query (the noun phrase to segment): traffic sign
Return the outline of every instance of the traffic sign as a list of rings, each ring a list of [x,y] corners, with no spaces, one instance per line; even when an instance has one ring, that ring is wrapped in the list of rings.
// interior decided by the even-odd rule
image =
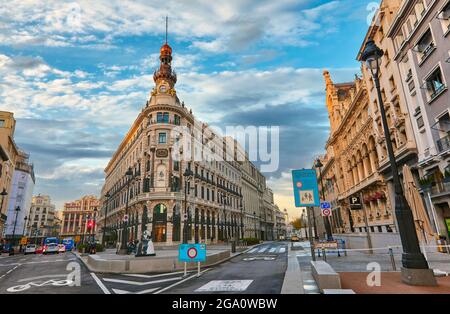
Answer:
[[[320,206],[320,202],[317,182],[316,171],[312,169],[304,169],[300,170],[292,170],[293,186],[295,202],[296,207]]]
[[[204,244],[183,244],[179,245],[179,261],[184,262],[205,262],[206,260],[206,245]]]
[[[129,218],[129,216],[128,215],[124,215],[123,220],[123,222],[128,222]]]
[[[331,208],[331,204],[328,202],[322,202],[320,206],[322,209],[329,209]]]
[[[22,237],[20,243],[22,245],[26,245],[28,241],[28,238],[26,237]]]
[[[351,196],[349,199],[350,204],[350,208],[353,209],[361,209],[362,207],[362,205],[361,200],[359,196]]]
[[[324,217],[328,217],[332,216],[332,210],[329,208],[322,208],[321,211],[321,215]]]

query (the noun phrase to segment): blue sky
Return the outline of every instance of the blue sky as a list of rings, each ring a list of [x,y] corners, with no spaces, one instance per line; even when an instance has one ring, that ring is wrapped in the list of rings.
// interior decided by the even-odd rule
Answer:
[[[165,15],[169,15],[169,42],[174,51],[174,67],[178,74],[177,90],[180,97],[199,119],[221,125],[280,125],[280,167],[278,171],[266,174],[280,207],[295,215],[290,187],[290,169],[309,167],[313,158],[322,152],[328,133],[329,124],[324,102],[323,69],[329,69],[335,81],[351,81],[360,68],[355,58],[368,27],[367,20],[374,6],[374,1],[358,0],[315,1],[311,0],[233,0],[220,2],[199,0],[185,1],[56,1],[46,3],[31,1],[4,1],[0,7],[0,109],[14,112],[17,122],[15,141],[19,146],[30,153],[35,167],[37,179],[35,193],[49,194],[60,209],[65,201],[74,200],[84,194],[98,194],[103,182],[103,168],[146,101],[153,86],[152,73],[157,66],[159,49],[164,41]]]

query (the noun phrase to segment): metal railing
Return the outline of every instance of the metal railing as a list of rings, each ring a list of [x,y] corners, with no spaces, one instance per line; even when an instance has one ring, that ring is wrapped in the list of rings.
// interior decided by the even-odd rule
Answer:
[[[437,141],[437,145],[438,147],[439,153],[450,150],[450,135],[448,135],[442,138]]]

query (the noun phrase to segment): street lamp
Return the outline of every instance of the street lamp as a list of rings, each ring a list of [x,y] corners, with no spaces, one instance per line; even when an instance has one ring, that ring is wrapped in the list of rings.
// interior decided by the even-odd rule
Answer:
[[[380,87],[379,75],[381,59],[384,54],[383,50],[376,46],[375,41],[369,39],[361,56],[361,60],[365,62],[372,75],[377,92],[379,106],[385,137],[386,146],[392,173],[395,197],[395,211],[403,249],[401,274],[403,283],[414,285],[436,285],[436,280],[432,271],[429,267],[424,255],[421,253],[418,239],[415,228],[412,212],[404,196],[393,149],[393,145],[390,136],[389,128]]]
[[[318,157],[315,163],[315,167],[319,169],[319,173],[321,185],[322,199],[324,203],[325,201],[325,194],[323,182],[322,174],[321,170],[323,166],[323,165]],[[333,240],[333,237],[331,228],[330,224],[329,219],[328,217],[323,217],[328,240],[331,241]]]
[[[0,192],[1,199],[2,197],[0,207],[0,212],[2,211],[3,207],[4,198],[9,194],[7,193],[5,187],[1,193]]]
[[[105,209],[104,224],[103,231],[102,242],[102,246],[105,247],[105,239],[106,235],[107,221],[106,223],[107,218],[109,201],[110,195],[108,191],[105,195],[105,200],[106,198],[105,205]]]
[[[22,238],[25,234],[25,232],[27,224],[28,217],[26,215],[24,218],[24,225],[22,234]]]
[[[128,221],[123,221],[122,236],[121,242],[121,246],[119,251],[118,254],[125,255],[126,255],[128,251],[127,244],[127,235]],[[129,193],[130,189],[129,189],[131,181],[133,177],[133,172],[131,167],[129,167],[129,168],[125,174],[127,181],[126,205],[125,210],[125,215],[128,215],[129,195]]]
[[[187,244],[188,242],[188,233],[187,235],[188,229],[188,224],[189,216],[187,210],[187,204],[188,184],[193,176],[193,172],[189,169],[191,168],[187,167],[183,175],[185,179],[184,190],[185,198],[184,207],[184,211],[183,238],[183,244]]]
[[[19,206],[17,206],[15,210],[16,212],[14,224],[12,238],[12,245],[14,245],[15,241],[15,233],[17,221],[19,211],[21,210]]]
[[[255,239],[258,239],[257,229],[256,224],[257,220],[256,213],[254,210],[253,214],[254,218],[254,223],[255,235]]]

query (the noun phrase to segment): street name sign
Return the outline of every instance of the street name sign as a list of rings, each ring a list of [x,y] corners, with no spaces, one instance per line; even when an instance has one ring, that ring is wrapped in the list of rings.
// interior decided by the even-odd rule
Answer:
[[[206,260],[206,244],[180,244],[179,247],[179,261],[182,262],[205,262]]]
[[[312,169],[303,169],[299,170],[292,170],[293,186],[295,202],[296,207],[305,207],[320,206],[320,203],[318,187],[316,173],[316,171]]]

